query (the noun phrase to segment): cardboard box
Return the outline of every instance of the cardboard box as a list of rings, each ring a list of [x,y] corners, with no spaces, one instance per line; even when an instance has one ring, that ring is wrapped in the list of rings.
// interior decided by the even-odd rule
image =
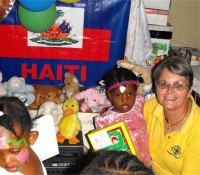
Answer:
[[[164,54],[167,55],[168,53],[169,48],[172,37],[173,32],[173,28],[169,23],[165,26],[155,25],[149,25],[149,29],[150,33],[151,41],[153,45],[154,46],[159,47],[159,50],[163,52],[159,54],[157,54],[157,56],[164,55]],[[155,49],[157,48],[153,47],[155,51]],[[164,46],[161,46],[162,45]]]
[[[168,19],[169,11],[166,10],[152,9],[147,8],[145,9],[146,11],[148,24],[161,25],[162,25],[166,26],[167,24]]]
[[[148,27],[149,25],[150,37],[153,38],[168,39],[172,39],[173,26],[170,25],[172,24],[167,23],[167,25],[166,26],[158,25],[153,25],[149,24]]]
[[[165,10],[169,10],[170,6],[170,0],[144,0],[144,4],[145,8],[160,9]]]
[[[95,130],[89,133],[88,134],[87,136],[91,145],[94,150],[94,151],[101,150],[123,150],[128,152],[134,155],[138,156],[136,149],[133,142],[132,141],[126,126],[124,122],[119,122],[117,123],[116,123],[107,127],[97,130]]]
[[[169,23],[165,26],[155,25],[149,25],[149,29],[150,33],[151,41],[153,45],[153,51],[151,51],[155,53],[155,50],[157,46],[158,50],[157,56],[163,55],[167,55],[168,53],[169,48],[172,37],[173,32],[173,28]]]

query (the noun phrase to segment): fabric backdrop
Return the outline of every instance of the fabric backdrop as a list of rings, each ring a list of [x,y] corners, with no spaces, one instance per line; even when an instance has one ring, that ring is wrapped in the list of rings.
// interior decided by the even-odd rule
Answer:
[[[81,85],[87,86],[91,86],[95,85],[97,81],[101,80],[102,75],[109,69],[113,67],[118,59],[123,59],[125,51],[126,40],[131,1],[131,0],[82,0],[76,3],[63,3],[56,0],[56,8],[62,15],[58,16],[55,22],[55,25],[69,29],[68,42],[64,43],[56,40],[53,41],[49,38],[43,40],[41,39],[43,35],[45,36],[47,32],[42,34],[30,32],[20,23],[17,12],[18,6],[18,1],[15,1],[14,5],[11,11],[7,16],[0,24],[0,70],[3,74],[3,82],[6,81],[13,76],[24,77],[27,84],[47,84],[58,85],[62,84],[64,77],[64,73],[68,72],[76,75],[79,80]],[[50,30],[54,30],[53,26]]]

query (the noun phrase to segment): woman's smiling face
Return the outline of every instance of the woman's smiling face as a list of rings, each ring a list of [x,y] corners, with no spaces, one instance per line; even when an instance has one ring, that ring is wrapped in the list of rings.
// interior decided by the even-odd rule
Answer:
[[[159,85],[159,83],[156,86],[156,90],[157,98],[159,102],[165,109],[169,109],[171,110],[176,109],[180,107],[185,105],[186,102],[187,104],[188,98],[189,97],[190,97],[192,90],[191,91],[187,85],[188,85],[188,81],[184,76],[180,76],[174,73],[169,72],[168,69],[164,68],[161,73],[158,82],[164,82],[166,82],[161,84],[167,85],[166,84],[170,85],[166,88],[162,88],[162,85]],[[180,90],[174,86],[181,85],[184,87]]]
[[[28,138],[28,134],[24,134],[24,137],[21,139],[17,139],[15,135],[5,128],[1,126],[0,127],[0,166],[5,169],[9,172],[16,172],[20,170],[24,163],[26,163],[29,157],[29,145],[27,142]]]

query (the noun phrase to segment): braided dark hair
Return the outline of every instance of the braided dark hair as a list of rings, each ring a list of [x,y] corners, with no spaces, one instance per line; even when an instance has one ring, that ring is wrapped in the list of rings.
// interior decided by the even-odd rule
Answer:
[[[154,175],[153,171],[150,169],[144,166],[145,165],[141,162],[139,160],[136,156],[132,155],[125,151],[120,151],[112,150],[110,151],[99,151],[85,168],[81,171],[80,175],[92,174],[105,175],[126,175],[124,174],[131,175]]]
[[[143,79],[141,77],[137,77],[133,72],[125,68],[120,67],[119,69],[116,65],[114,68],[104,74],[103,78],[106,90],[108,90],[110,86],[111,86],[116,83],[124,81],[131,81],[129,80],[137,81],[141,83],[143,82]],[[138,86],[134,85],[133,85],[137,91]]]
[[[32,125],[32,121],[29,113],[27,108],[26,107],[23,102],[16,97],[0,97],[0,126],[2,126],[4,127],[11,132],[19,139],[21,138],[25,131],[29,132],[31,129]],[[21,127],[21,133],[19,134],[16,133],[14,127],[15,124],[19,124]]]

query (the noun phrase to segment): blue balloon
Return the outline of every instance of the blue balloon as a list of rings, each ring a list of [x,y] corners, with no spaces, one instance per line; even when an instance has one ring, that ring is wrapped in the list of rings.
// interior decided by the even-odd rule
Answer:
[[[18,0],[21,6],[22,6],[26,9],[30,11],[36,12],[43,11],[51,7],[51,5],[52,5],[57,1],[55,0]]]

